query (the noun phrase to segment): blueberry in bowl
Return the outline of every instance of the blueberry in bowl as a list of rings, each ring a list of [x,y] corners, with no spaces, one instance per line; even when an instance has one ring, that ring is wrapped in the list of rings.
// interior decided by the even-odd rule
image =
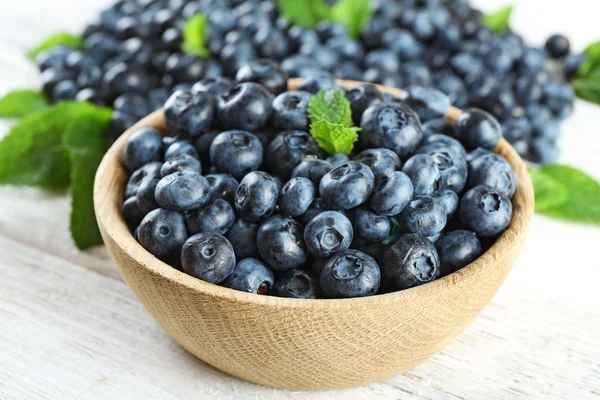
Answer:
[[[97,218],[105,243],[123,278],[151,314],[175,340],[194,355],[220,370],[256,383],[294,389],[335,389],[356,386],[390,378],[419,364],[438,352],[468,326],[498,290],[522,248],[533,212],[533,193],[526,167],[514,149],[502,138],[493,149],[496,126],[484,117],[463,123],[460,133],[443,131],[430,142],[413,111],[385,103],[383,93],[391,93],[396,100],[403,97],[400,90],[372,85],[366,95],[361,82],[338,81],[361,112],[375,106],[364,121],[376,141],[347,155],[328,154],[311,141],[310,130],[293,130],[287,143],[282,136],[269,154],[268,145],[257,162],[234,177],[232,167],[215,155],[208,166],[204,155],[180,148],[166,161],[164,144],[155,134],[135,135],[141,129],[153,129],[165,136],[173,133],[166,125],[162,110],[151,114],[122,135],[108,151],[98,171],[94,191]],[[254,126],[225,126],[217,104],[213,124],[190,142],[196,144],[203,135],[235,129],[257,137],[271,122],[273,110],[263,102],[268,96],[253,96],[265,113],[250,115]],[[445,176],[440,169],[448,161],[439,148],[444,145],[451,160],[460,159],[476,172],[461,185],[442,185]],[[310,159],[322,160],[332,167],[322,176],[302,172],[293,178],[295,167]],[[361,150],[387,148],[397,156],[373,158],[370,166],[357,159]],[[153,184],[172,175],[186,177],[180,182],[172,177],[161,186],[159,207],[143,214],[155,205],[150,202]],[[451,107],[445,118],[454,124],[462,111]],[[289,80],[288,90],[297,90],[301,79]],[[282,196],[283,187],[294,178],[298,183],[287,187],[288,196]],[[419,152],[427,162],[408,161]],[[511,169],[489,156],[490,152],[502,158]],[[168,175],[161,177],[161,167],[168,160]],[[269,132],[271,144],[282,132]],[[269,352],[256,352],[269,342]],[[123,161],[126,146],[132,159]],[[411,139],[399,147],[399,139]],[[424,167],[430,175],[420,177]],[[381,125],[373,115],[382,115]],[[386,126],[394,132],[386,137]]]

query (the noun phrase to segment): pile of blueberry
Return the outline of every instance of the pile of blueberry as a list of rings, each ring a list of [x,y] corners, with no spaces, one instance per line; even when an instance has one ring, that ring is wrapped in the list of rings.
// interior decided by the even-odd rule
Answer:
[[[156,129],[144,128],[132,133],[125,147],[122,162],[131,175],[124,191],[123,217],[141,245],[159,259],[199,279],[246,292],[296,298],[338,298],[368,296],[417,286],[454,272],[475,260],[510,224],[512,213],[511,199],[516,189],[516,173],[504,158],[492,152],[502,137],[502,127],[491,114],[474,108],[464,111],[453,126],[443,118],[451,105],[448,96],[435,90],[417,86],[402,99],[382,94],[372,83],[347,90],[337,88],[325,72],[312,72],[296,91],[285,91],[285,73],[277,63],[257,59],[239,68],[237,85],[223,79],[204,80],[172,94],[164,105],[164,119],[173,137],[163,137]],[[353,118],[362,129],[351,154],[326,154],[310,134],[308,109],[311,98],[319,90],[341,90],[350,104]]]
[[[562,36],[551,36],[544,48],[533,48],[524,44],[522,38],[513,32],[497,36],[480,23],[481,12],[471,8],[467,0],[372,0],[374,15],[357,40],[350,38],[342,25],[324,21],[312,31],[293,24],[279,14],[275,0],[119,0],[84,29],[85,49],[81,51],[66,47],[56,47],[41,54],[37,61],[43,73],[43,88],[53,102],[68,99],[86,100],[113,107],[112,136],[117,136],[141,117],[160,107],[173,90],[189,87],[201,79],[234,78],[238,69],[251,60],[266,58],[278,61],[290,77],[303,77],[322,69],[336,77],[384,84],[392,87],[431,86],[439,89],[448,95],[454,105],[460,108],[475,107],[488,111],[501,122],[506,137],[521,155],[535,162],[546,163],[555,161],[558,155],[559,122],[571,113],[574,98],[572,90],[565,80],[573,76],[582,60],[582,55],[569,55],[569,41]],[[203,59],[181,52],[182,30],[188,18],[200,12],[207,16],[210,26],[206,46],[212,54],[211,58]]]

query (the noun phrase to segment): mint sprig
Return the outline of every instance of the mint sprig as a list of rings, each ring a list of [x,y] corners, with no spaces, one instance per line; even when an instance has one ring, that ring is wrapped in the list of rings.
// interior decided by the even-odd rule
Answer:
[[[573,167],[565,165],[553,164],[538,169],[530,171],[534,185],[536,200],[536,211],[561,219],[572,221],[595,224],[600,224],[600,183],[585,173]]]
[[[598,41],[589,45],[584,52],[586,58],[579,67],[575,78],[571,81],[571,85],[577,97],[600,105],[600,41]]]
[[[208,19],[201,13],[197,13],[188,19],[183,29],[182,33],[183,41],[181,46],[181,50],[189,54],[205,58],[211,57],[210,51],[206,48],[205,43],[208,35],[209,25]]]
[[[84,46],[84,41],[82,37],[71,34],[67,32],[59,32],[51,35],[42,41],[42,42],[32,49],[28,51],[27,55],[30,59],[34,59],[42,52],[55,46],[63,45],[72,47],[76,49],[82,49]]]
[[[331,7],[323,0],[278,0],[278,7],[281,15],[285,15],[294,24],[313,29],[320,22],[326,20],[334,21],[344,25],[347,29],[350,36],[356,38],[360,36],[361,30],[368,22],[371,18],[373,13],[373,8],[370,0],[339,0]]]
[[[481,23],[487,27],[492,31],[498,34],[505,33],[509,28],[510,18],[512,14],[513,10],[513,5],[508,5],[492,13],[482,15],[481,19]]]
[[[102,243],[95,219],[92,199],[94,175],[98,165],[107,148],[107,136],[112,110],[83,102],[62,102],[42,110],[31,113],[14,126],[0,142],[0,183],[21,186],[35,186],[47,189],[63,189],[71,185],[72,202],[71,221],[71,234],[78,248],[83,249]]]
[[[0,118],[22,118],[29,114],[47,107],[48,103],[45,94],[38,90],[23,89],[9,92],[4,97],[0,99]]]
[[[358,133],[361,129],[353,126],[352,114],[350,104],[340,90],[323,91],[321,90],[311,99],[308,109],[308,115],[311,122],[310,129],[310,133],[320,147],[329,154],[341,153],[348,154],[352,151],[354,144],[358,139]]]

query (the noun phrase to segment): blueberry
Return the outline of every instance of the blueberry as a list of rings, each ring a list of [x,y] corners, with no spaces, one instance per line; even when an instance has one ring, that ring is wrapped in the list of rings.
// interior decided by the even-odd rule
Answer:
[[[481,185],[473,188],[466,192],[461,199],[459,207],[459,217],[461,222],[470,230],[471,230],[481,237],[492,237],[501,233],[507,228],[510,223],[512,215],[512,204],[508,198],[493,188],[485,185]]]
[[[398,222],[403,230],[407,232],[414,233],[429,237],[440,233],[446,225],[447,220],[446,209],[442,203],[431,197],[421,196],[411,201],[398,216]]]
[[[283,93],[287,90],[287,83],[288,75],[280,66],[277,62],[266,59],[256,59],[258,60],[253,60],[243,66],[237,71],[236,78],[237,82],[241,83],[246,82],[254,82],[262,85],[268,89],[272,93],[276,95]]]
[[[589,57],[585,54],[570,54],[565,58],[564,62],[563,71],[565,79],[569,81],[575,77],[582,63]]]
[[[101,83],[102,77],[103,72],[101,68],[96,65],[92,65],[82,69],[78,74],[76,83],[80,87],[99,87]]]
[[[440,173],[441,177],[440,189],[449,189],[454,191],[460,193],[464,187],[467,181],[468,172],[468,166],[464,155],[455,151],[441,142],[434,142],[423,145],[417,150],[416,154],[424,154],[430,156],[436,165]]]
[[[210,160],[210,147],[213,141],[220,133],[216,131],[210,131],[203,134],[195,140],[194,145],[197,151],[199,158],[202,164],[207,170],[211,163]]]
[[[348,249],[353,239],[353,232],[352,225],[348,218],[339,212],[333,211],[325,211],[312,218],[307,224],[304,231],[304,240],[309,251],[313,256],[320,257],[328,257],[338,252]]]
[[[401,65],[399,60],[397,54],[392,51],[383,49],[379,49],[371,51],[367,54],[363,62],[365,70],[372,68],[380,69],[392,73],[396,73],[400,72]]]
[[[270,124],[271,129],[277,132],[288,130],[300,130],[307,131],[309,126],[307,114],[308,106],[312,97],[311,93],[300,91],[290,91],[279,94],[273,101],[272,105],[273,111]]]
[[[123,157],[123,162],[129,171],[134,171],[148,163],[155,161],[161,161],[162,157],[162,137],[159,131],[152,128],[143,128],[131,134],[125,146]]]
[[[223,129],[241,129],[253,132],[264,128],[270,118],[272,111],[272,103],[273,97],[267,88],[259,84],[251,82],[245,82],[235,86],[229,91],[217,97],[217,105],[219,122]]]
[[[291,174],[292,178],[301,177],[307,178],[313,183],[314,187],[318,188],[323,177],[326,174],[334,168],[328,161],[316,158],[308,158],[308,157],[294,168]]]
[[[193,85],[191,91],[194,92],[206,92],[210,94],[215,98],[227,92],[233,88],[234,84],[232,81],[227,78],[223,77],[211,77],[209,78],[205,78],[199,81]]]
[[[261,171],[256,172],[251,172],[243,178],[235,193],[235,206],[238,216],[250,222],[257,222],[270,216],[276,207],[278,198],[278,189],[276,183],[270,175]]]
[[[361,136],[373,147],[378,147],[387,148],[393,151],[402,159],[406,158],[416,150],[423,140],[423,133],[419,118],[412,110],[405,105],[398,103],[387,103],[378,103],[368,108],[362,116],[360,125],[362,129]]]
[[[351,106],[352,116],[355,124],[360,124],[361,118],[366,109],[375,104],[383,102],[384,100],[382,93],[377,88],[377,87],[371,84],[364,84],[346,91],[345,96],[350,102]]]
[[[266,25],[257,30],[252,39],[255,46],[260,56],[266,59],[282,60],[288,54],[289,48],[289,43],[284,33],[278,29],[267,25]]]
[[[439,256],[441,264],[441,275],[446,276],[464,267],[472,262],[480,256],[482,251],[480,242],[475,233],[464,230],[457,230],[448,233],[436,242],[435,246]]]
[[[69,46],[60,45],[58,46],[54,46],[48,49],[44,50],[37,55],[35,60],[39,68],[42,72],[50,68],[57,68],[59,69],[64,67],[66,58],[74,49]]]
[[[213,97],[209,94],[204,92],[195,92],[179,90],[171,95],[164,106],[164,114],[165,122],[170,131],[180,137],[191,138],[197,137],[210,127],[213,122],[215,105]]]
[[[551,57],[556,59],[564,57],[569,54],[570,48],[570,43],[568,39],[564,36],[559,34],[555,34],[550,36],[547,40],[545,44],[545,48],[548,53]]]
[[[139,225],[145,216],[145,213],[142,212],[137,205],[137,201],[135,197],[130,197],[124,201],[122,208],[122,212],[123,218],[128,227],[131,231],[135,230]]]
[[[220,199],[216,199],[207,205],[199,209],[188,212],[185,215],[187,230],[190,235],[203,232],[212,232],[224,235],[235,221],[235,213],[232,206],[227,201]]]
[[[52,89],[51,98],[53,102],[57,102],[66,100],[70,100],[74,99],[79,90],[79,88],[75,82],[71,80],[64,80],[57,83]]]
[[[312,61],[310,57],[302,54],[296,54],[296,55],[289,57],[282,61],[281,65],[283,69],[287,72],[290,77],[301,77],[312,73],[319,70],[318,66]]]
[[[312,136],[305,132],[293,130],[294,131],[285,131],[276,136],[269,145],[266,156],[268,165],[271,170],[276,171],[278,175],[285,178],[289,177],[295,167],[307,156],[314,156],[318,157],[323,155],[323,151],[318,146]]]
[[[84,88],[77,93],[75,97],[75,101],[82,102],[89,102],[95,104],[99,106],[106,106],[106,101],[103,95],[99,89],[95,88]]]
[[[186,211],[195,209],[205,206],[210,200],[210,191],[208,182],[202,175],[195,171],[183,170],[166,176],[161,179],[157,185],[155,194],[156,200],[161,207],[171,210],[180,211]]]
[[[236,190],[239,185],[238,181],[230,175],[226,174],[220,174],[209,174],[205,176],[210,186],[211,200],[222,199],[233,205]]]
[[[357,208],[354,213],[353,219],[353,225],[354,237],[368,243],[381,243],[390,235],[391,227],[391,222],[389,218],[385,216],[379,215],[367,209]]]
[[[494,153],[490,153],[482,156],[473,161],[471,165],[468,183],[469,187],[474,187],[480,185],[486,185],[495,189],[500,193],[509,198],[512,198],[516,190],[517,183],[516,180],[516,174],[511,165],[502,157]]]
[[[140,67],[129,66],[123,63],[117,63],[105,72],[102,82],[102,89],[109,99],[115,99],[119,94],[129,92],[148,93],[152,87],[152,81],[151,77],[147,71]]]
[[[375,260],[367,254],[357,250],[346,250],[331,257],[324,266],[320,274],[320,284],[324,296],[328,298],[342,298],[361,297],[375,295],[379,288],[381,276],[380,268]]]
[[[271,294],[278,297],[305,299],[316,299],[320,294],[320,290],[318,278],[314,272],[302,269],[295,269],[287,272],[276,281]]]
[[[417,41],[411,33],[405,30],[393,28],[386,31],[381,38],[383,47],[396,53],[399,57],[401,61],[405,61],[415,59],[421,56],[424,51],[423,45]]]
[[[205,77],[208,64],[209,66],[209,61],[186,53],[173,53],[167,59],[164,66],[164,74],[171,79],[174,83],[195,82]]]
[[[458,208],[459,201],[459,197],[457,193],[449,189],[444,189],[446,190],[441,190],[434,194],[434,199],[436,200],[443,206],[448,220],[453,216]]]
[[[451,137],[444,134],[439,134],[435,133],[437,134],[432,134],[426,137],[423,143],[422,149],[425,145],[435,144],[440,144],[448,148],[454,152],[459,154],[465,157],[466,155],[466,150],[459,141]]]
[[[344,163],[350,160],[348,156],[342,153],[336,153],[327,158],[327,162],[328,162],[333,166],[331,167],[336,167],[343,163]]]
[[[332,70],[341,63],[340,58],[337,53],[330,49],[324,46],[303,45],[301,49],[300,48],[300,53],[305,55],[309,57],[313,62],[313,66],[323,70],[330,71]]]
[[[355,160],[367,165],[372,171],[375,177],[378,178],[388,175],[399,169],[401,165],[400,160],[396,153],[388,149],[382,148],[368,149],[363,151],[356,156]]]
[[[440,118],[432,119],[422,124],[422,128],[426,136],[426,138],[435,134],[443,134],[449,136],[454,136],[454,125],[446,119]]]
[[[455,124],[455,136],[468,148],[472,149],[478,147],[493,150],[497,145],[502,137],[502,130],[500,125],[496,119],[491,115],[484,111],[476,109],[468,109],[459,116]]]
[[[371,169],[365,165],[359,162],[350,161],[340,165],[329,172],[321,179],[319,191],[324,202],[330,206],[337,209],[348,209],[356,207],[366,202],[373,190],[375,179]]]
[[[259,228],[257,236],[257,243],[259,252],[261,256],[270,267],[279,271],[287,271],[302,266],[306,261],[308,256],[307,247],[303,240],[303,228],[298,222],[293,219],[277,215],[269,218]]]
[[[159,181],[158,179],[146,179],[140,183],[135,197],[139,210],[145,215],[151,211],[160,207],[155,197],[155,190],[157,185]]]
[[[450,74],[438,75],[436,84],[435,85],[436,88],[446,94],[450,99],[452,105],[459,108],[464,108],[468,103],[468,92],[466,87],[462,79],[457,76],[453,74],[449,73]]]
[[[432,157],[426,154],[416,154],[407,160],[401,170],[409,177],[412,182],[415,195],[422,196],[430,196],[443,187],[442,176],[439,170],[438,165]]]
[[[163,259],[179,251],[188,237],[184,217],[178,212],[160,208],[152,211],[146,215],[139,225],[137,237],[141,245],[148,251],[159,259]]]
[[[416,234],[404,234],[397,237],[390,245],[386,247],[382,255],[381,266],[381,275],[382,289],[387,292],[391,292],[406,289],[430,282],[440,277],[441,271],[439,258],[433,243],[424,236]]]
[[[260,224],[249,222],[242,219],[237,219],[229,229],[226,235],[227,238],[231,243],[234,248],[235,254],[238,259],[241,259],[251,257],[259,257],[259,253],[257,245],[257,235]]]
[[[442,92],[433,88],[417,86],[413,86],[408,89],[408,97],[403,100],[411,109],[417,113],[422,120],[427,120],[444,117],[447,115],[451,105],[450,98]]]
[[[315,186],[309,179],[302,177],[295,177],[290,180],[282,187],[279,199],[279,210],[282,215],[293,216],[291,217],[299,216],[305,213],[312,203],[315,197]]]
[[[133,116],[137,119],[141,119],[151,112],[148,101],[145,95],[139,93],[131,92],[129,93],[125,93],[117,97],[114,101],[112,105],[113,109]]]
[[[274,276],[270,269],[265,266],[262,262],[255,258],[246,258],[237,262],[231,275],[223,282],[223,286],[239,291],[263,295],[268,295],[274,284]]]
[[[210,156],[211,164],[220,172],[231,174],[235,179],[240,179],[250,172],[257,170],[263,160],[263,147],[257,136],[249,132],[238,130],[231,130],[220,133],[212,142],[210,149]]]
[[[330,210],[329,206],[323,202],[322,198],[315,198],[310,206],[303,215],[299,216],[300,221],[305,225],[309,222],[316,216],[324,211]],[[339,211],[343,213],[343,211]]]
[[[388,175],[384,176],[377,179],[370,201],[370,206],[373,211],[379,215],[392,216],[399,214],[411,200],[413,195],[413,185],[409,177],[404,172],[396,171]]]
[[[296,51],[305,44],[316,45],[320,42],[317,34],[312,30],[296,25],[289,27],[288,33],[288,37],[290,45],[292,50]]]
[[[126,199],[130,198],[135,196],[140,185],[146,180],[161,179],[160,170],[163,164],[159,162],[151,162],[144,165],[138,169],[133,172],[130,177],[125,188],[124,197]]]
[[[316,71],[305,76],[303,80],[298,87],[298,90],[308,92],[312,94],[316,94],[321,90],[325,91],[334,90],[337,86],[335,79],[333,75],[325,71]]]
[[[198,159],[199,156],[194,145],[192,145],[189,141],[185,140],[180,140],[178,139],[173,141],[168,145],[166,149],[164,158],[168,161],[179,157],[185,155]]]
[[[325,44],[327,48],[334,51],[343,61],[347,61],[351,62],[357,60],[361,60],[365,57],[365,52],[363,47],[361,43],[350,38],[346,36],[335,36],[327,40]]]
[[[195,277],[210,283],[219,283],[225,280],[233,271],[236,263],[236,259],[232,245],[226,238],[219,234],[215,233],[199,233],[190,237],[185,243],[182,248],[181,255],[181,263],[185,272]]]
[[[529,154],[529,158],[534,162],[542,164],[550,164],[555,163],[558,159],[560,155],[560,150],[557,144],[555,139],[539,138],[534,138],[530,145]]]

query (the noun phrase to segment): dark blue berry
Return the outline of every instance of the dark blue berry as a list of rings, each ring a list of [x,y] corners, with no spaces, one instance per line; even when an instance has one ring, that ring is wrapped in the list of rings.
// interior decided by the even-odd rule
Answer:
[[[448,233],[436,242],[435,246],[439,256],[441,264],[441,275],[446,276],[464,267],[472,262],[481,255],[481,244],[476,234],[470,231],[462,230],[457,230]]]
[[[273,97],[267,88],[259,84],[251,82],[245,82],[235,86],[229,91],[217,97],[217,105],[219,122],[223,129],[241,129],[253,132],[257,131],[265,127],[272,113],[272,103]]]
[[[257,235],[260,224],[249,222],[242,219],[237,219],[229,229],[226,235],[227,238],[231,243],[234,248],[235,254],[238,259],[241,259],[251,257],[259,257],[259,253],[257,245]]]
[[[215,233],[199,233],[190,237],[183,246],[181,252],[181,264],[185,272],[195,277],[210,283],[219,283],[225,280],[233,271],[236,263],[236,259],[232,245],[226,238],[219,234]]]
[[[237,188],[235,196],[235,206],[237,214],[241,218],[251,222],[257,222],[269,217],[276,207],[278,198],[278,189],[276,183],[270,175],[261,171],[251,172],[244,177]]]
[[[352,219],[354,235],[355,239],[360,239],[367,243],[381,243],[390,235],[391,227],[391,222],[389,218],[385,216],[379,215],[369,210],[361,208],[357,208],[355,211]]]
[[[417,86],[409,87],[408,93],[408,97],[403,100],[411,109],[417,113],[421,119],[426,121],[431,119],[445,117],[450,109],[451,103],[450,98],[442,92],[433,88]]]
[[[468,109],[459,116],[455,124],[455,135],[467,148],[472,149],[479,147],[492,150],[496,147],[502,137],[502,130],[500,125],[496,119],[491,115],[484,111],[476,109]]]
[[[441,176],[441,180],[439,189],[449,189],[454,191],[460,193],[464,187],[467,181],[468,172],[468,166],[465,158],[462,153],[455,152],[452,148],[441,142],[434,142],[423,145],[417,150],[416,154],[424,154],[430,156],[437,166]]]
[[[192,210],[205,206],[210,200],[210,191],[208,181],[198,172],[186,170],[182,170],[162,178],[157,184],[155,194],[156,200],[161,207],[172,210],[179,211],[185,211]]]
[[[157,185],[159,181],[158,179],[146,179],[140,183],[135,197],[136,199],[139,210],[145,215],[151,211],[160,207],[155,197],[155,190]]]
[[[287,82],[288,76],[286,72],[282,69],[278,63],[272,60],[264,59],[256,59],[258,60],[253,60],[241,67],[237,72],[236,77],[236,81],[240,83],[245,82],[254,82],[262,85],[268,89],[272,93],[276,95],[283,93],[287,90]]]
[[[441,190],[434,194],[434,199],[437,200],[443,206],[448,220],[453,216],[458,208],[459,201],[459,197],[457,193],[449,189],[444,189],[446,190]]]
[[[130,197],[124,201],[122,208],[122,212],[123,218],[128,227],[131,231],[135,230],[139,225],[145,216],[145,214],[140,210],[138,206],[136,197]]]
[[[375,177],[378,178],[388,175],[399,169],[402,163],[396,153],[388,149],[382,148],[376,148],[374,149],[368,149],[363,151],[356,156],[355,160],[367,165],[372,171]]]
[[[413,185],[409,177],[404,172],[396,171],[388,175],[383,176],[377,179],[369,204],[372,210],[379,215],[392,216],[399,214],[403,210],[413,197]]]
[[[431,197],[421,196],[410,202],[398,216],[398,222],[403,230],[407,232],[420,234],[427,237],[436,235],[442,231],[446,225],[447,219],[446,209],[442,203]]]
[[[416,234],[404,234],[397,237],[390,245],[386,247],[382,255],[381,265],[381,277],[382,289],[387,292],[402,290],[421,285],[432,281],[440,277],[441,273],[440,262],[438,255],[433,243],[424,236]]]
[[[211,164],[220,172],[230,174],[237,179],[241,179],[247,174],[252,171],[256,171],[263,161],[263,147],[257,136],[249,132],[238,130],[229,130],[221,133],[213,139],[210,148],[210,156]]]
[[[270,126],[273,131],[278,132],[289,130],[300,130],[307,131],[309,126],[307,114],[308,106],[312,97],[310,93],[302,91],[290,91],[279,94],[272,102],[273,111]]]
[[[216,199],[207,205],[199,209],[188,212],[185,215],[187,229],[189,234],[191,235],[202,232],[212,232],[224,235],[235,221],[235,213],[231,204],[224,200],[220,199]]]
[[[137,169],[132,173],[130,177],[125,188],[124,197],[126,199],[130,198],[136,195],[138,189],[142,182],[146,180],[159,179],[161,178],[160,171],[162,166],[162,162],[150,162]]]
[[[209,94],[204,92],[195,92],[179,90],[173,93],[164,105],[164,113],[165,123],[172,133],[180,137],[191,138],[197,137],[210,127],[213,122],[215,105],[213,97]]]
[[[292,178],[301,177],[307,178],[313,183],[314,187],[318,188],[323,177],[326,174],[334,168],[328,161],[316,158],[308,158],[308,157],[294,168],[291,174]]]
[[[360,124],[361,118],[366,109],[375,104],[383,102],[384,100],[382,93],[377,88],[377,87],[371,84],[364,84],[346,91],[345,96],[350,102],[351,105],[352,117],[355,124]]]
[[[320,294],[320,290],[318,278],[314,272],[302,269],[295,269],[287,272],[276,281],[271,292],[272,295],[279,297],[303,299],[316,299]]]
[[[140,243],[144,248],[159,259],[164,259],[178,252],[182,247],[188,236],[183,215],[175,211],[160,208],[152,211],[146,215],[139,225],[137,236]]]
[[[276,171],[277,175],[288,178],[296,166],[301,163],[306,156],[313,156],[318,157],[324,154],[318,146],[313,137],[306,132],[294,130],[295,131],[285,131],[276,136],[269,145],[266,157],[268,166],[272,171]]]
[[[296,220],[277,215],[269,218],[261,225],[258,231],[257,240],[258,249],[262,258],[272,268],[279,271],[285,271],[300,267],[306,262],[308,256],[307,247],[303,240],[303,227]]]
[[[353,232],[352,225],[348,218],[339,212],[333,211],[325,211],[312,218],[307,224],[304,231],[304,240],[309,251],[313,256],[320,257],[328,257],[338,252],[348,249],[353,239]]]
[[[325,71],[316,71],[305,76],[303,80],[298,87],[298,90],[308,92],[313,94],[317,94],[320,90],[327,91],[335,89],[337,86],[335,79],[333,75]]]
[[[192,92],[206,92],[210,94],[214,97],[221,95],[227,92],[233,88],[234,84],[232,81],[227,78],[223,77],[208,77],[210,78],[205,78],[199,81],[192,86]]]
[[[493,237],[501,233],[507,228],[510,223],[512,215],[512,204],[508,198],[493,188],[485,185],[481,185],[473,188],[466,192],[462,198],[459,207],[459,217],[461,222],[470,230],[471,230],[481,237]]]
[[[185,140],[180,140],[178,139],[169,144],[165,152],[165,160],[170,160],[181,156],[182,155],[187,155],[194,158],[198,159],[199,157],[197,152],[194,146],[189,141]]]
[[[516,190],[517,185],[515,172],[509,163],[502,157],[494,153],[490,153],[479,157],[471,163],[468,183],[469,187],[474,187],[480,185],[486,185],[495,189],[500,193],[509,198],[512,198]]]
[[[239,185],[239,183],[235,178],[230,175],[226,174],[209,174],[205,176],[210,186],[211,199],[214,200],[218,199],[222,199],[232,204],[234,203],[234,199],[236,190]]]
[[[162,157],[162,138],[161,134],[158,130],[151,128],[143,128],[131,134],[125,147],[123,157],[123,162],[129,171],[134,171],[148,163],[155,161],[161,161]]]
[[[374,189],[375,177],[369,167],[359,162],[350,161],[340,165],[329,172],[321,179],[319,191],[324,202],[334,209],[348,209],[356,207],[366,202]]]
[[[324,266],[320,274],[320,284],[324,296],[328,298],[340,298],[361,297],[375,295],[379,288],[381,278],[381,274],[379,266],[375,260],[367,254],[357,250],[346,250],[331,257]]]
[[[559,34],[549,36],[545,44],[545,48],[548,53],[551,57],[556,59],[564,57],[569,54],[570,48],[570,43],[568,39],[564,36]]]
[[[279,199],[279,211],[282,215],[296,217],[305,213],[312,203],[315,197],[315,186],[308,178],[300,177],[295,177],[290,180],[282,187]]]
[[[223,282],[223,286],[244,292],[262,295],[268,295],[274,284],[274,276],[270,269],[265,266],[262,262],[255,258],[248,258],[238,261],[229,277]]]
[[[442,177],[437,164],[433,158],[426,154],[416,154],[407,160],[402,168],[402,170],[410,179],[413,185],[414,194],[420,196],[431,196],[438,190],[442,188]]]

